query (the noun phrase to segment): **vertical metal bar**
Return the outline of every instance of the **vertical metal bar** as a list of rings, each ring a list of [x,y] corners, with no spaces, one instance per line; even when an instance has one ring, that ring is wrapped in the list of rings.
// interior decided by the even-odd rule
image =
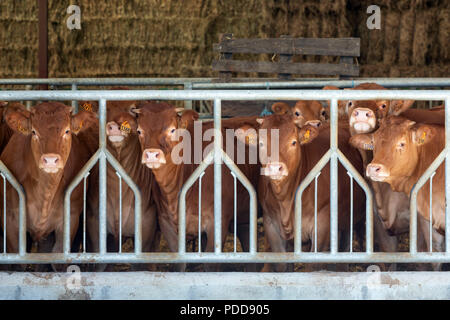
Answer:
[[[353,252],[353,209],[353,177],[350,172],[347,172],[350,178],[350,233],[349,246],[350,252]]]
[[[221,233],[222,217],[221,213],[222,211],[222,155],[221,122],[221,99],[214,99],[214,128],[215,132],[214,139],[214,233],[215,249],[215,253],[220,253],[222,249],[222,231]]]
[[[25,103],[26,108],[28,111],[31,107],[31,101],[29,100],[28,99]],[[33,86],[31,85],[26,85],[25,88],[27,90],[32,90]]]
[[[116,172],[116,174],[119,178],[119,241],[118,246],[119,244],[119,253],[122,253],[122,178],[118,172]]]
[[[75,114],[78,113],[78,101],[74,100],[73,100],[71,104],[73,108]],[[77,84],[73,83],[71,87],[72,92],[77,90]]]
[[[314,252],[317,252],[317,228],[318,230],[317,221],[317,180],[321,173],[320,171],[319,174],[316,175],[315,179],[315,183],[314,202]]]
[[[86,189],[87,191],[86,186],[87,177],[89,176],[90,172],[89,172],[84,176],[83,183],[83,253],[86,253]]]
[[[3,253],[5,253],[7,252],[6,245],[7,241],[6,232],[6,222],[7,224],[6,217],[6,179],[2,172],[0,174],[3,179]]]
[[[446,150],[445,171],[445,194],[446,198],[445,217],[445,231],[446,229],[445,238],[445,247],[446,253],[450,253],[450,203],[449,205],[450,199],[450,153],[449,155],[450,147],[450,98],[445,100],[445,146]]]
[[[99,226],[99,246],[100,254],[105,254],[107,251],[107,243],[106,245],[107,235],[106,227],[107,221],[106,211],[107,209],[106,205],[107,195],[107,174],[106,147],[106,99],[100,99],[99,104],[99,147],[101,151],[99,158]]]
[[[199,194],[198,201],[199,205],[198,210],[198,251],[200,254],[201,250],[201,235],[202,231],[201,227],[202,223],[201,218],[201,213],[202,195],[202,178],[205,173],[206,172],[202,172],[199,178]]]
[[[432,241],[433,230],[432,211],[432,190],[433,178],[436,173],[435,171],[431,176],[430,179],[430,192],[429,216],[429,222],[430,220],[429,227],[429,252],[432,252]]]
[[[234,229],[234,252],[237,252],[237,185],[236,174],[233,172],[231,172],[232,177],[233,175],[234,182],[233,187],[234,185],[234,204],[233,209],[234,215],[233,213]]]
[[[185,109],[191,109],[193,108],[193,104],[192,100],[186,100],[185,103]],[[192,82],[185,82],[184,85],[184,90],[192,90],[193,87]]]
[[[330,225],[330,247],[331,253],[337,253],[338,249],[338,209],[337,205],[338,197],[338,172],[337,151],[338,147],[337,138],[338,133],[337,112],[337,101],[335,98],[331,100],[331,112],[330,121],[331,125],[330,132],[330,148],[331,152],[330,165],[330,214],[331,218]]]

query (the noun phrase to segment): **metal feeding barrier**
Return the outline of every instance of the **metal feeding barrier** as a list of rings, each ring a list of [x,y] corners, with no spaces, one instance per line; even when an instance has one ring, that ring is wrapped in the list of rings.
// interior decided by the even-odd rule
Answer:
[[[265,262],[274,263],[280,262],[287,263],[370,263],[385,262],[389,263],[424,262],[450,262],[450,233],[446,231],[446,246],[445,252],[417,252],[417,211],[416,202],[417,192],[443,161],[446,160],[445,180],[450,182],[450,172],[448,164],[450,157],[449,149],[450,117],[448,110],[450,106],[450,90],[376,90],[370,91],[352,90],[348,91],[330,90],[181,90],[106,90],[68,91],[0,91],[0,100],[10,101],[15,100],[54,100],[65,101],[78,100],[99,101],[99,149],[85,165],[66,190],[64,204],[64,248],[62,253],[26,253],[26,218],[25,195],[23,189],[4,164],[0,161],[0,170],[3,176],[15,188],[19,195],[19,253],[4,252],[0,257],[0,264],[41,263],[259,263]],[[214,140],[214,147],[185,183],[179,195],[179,243],[178,252],[142,252],[142,240],[141,197],[139,189],[106,147],[106,101],[139,100],[214,100],[214,130],[221,130],[221,101],[226,100],[331,100],[330,139],[330,149],[310,172],[299,186],[296,197],[294,252],[257,252],[257,196],[253,186],[222,149],[219,139]],[[445,148],[419,180],[411,193],[410,252],[373,252],[373,207],[372,194],[367,183],[337,147],[337,101],[349,99],[364,100],[383,99],[445,100],[445,127],[446,139]],[[301,252],[301,196],[304,189],[317,177],[321,169],[330,161],[330,213],[331,217],[330,238],[330,252]],[[70,196],[75,187],[86,177],[98,160],[99,164],[99,253],[79,252],[70,252]],[[186,229],[186,192],[203,173],[210,164],[214,164],[214,198],[215,248],[214,252],[187,252],[185,239]],[[221,227],[222,161],[245,187],[250,195],[250,252],[222,252]],[[106,222],[107,183],[106,179],[107,161],[134,191],[135,201],[135,223],[134,252],[107,252],[106,239],[107,235]],[[366,252],[338,252],[338,174],[337,169],[338,161],[345,167],[349,174],[363,189],[366,195]],[[450,228],[450,208],[446,206],[445,230]],[[450,198],[450,184],[446,183],[445,190],[446,199]]]

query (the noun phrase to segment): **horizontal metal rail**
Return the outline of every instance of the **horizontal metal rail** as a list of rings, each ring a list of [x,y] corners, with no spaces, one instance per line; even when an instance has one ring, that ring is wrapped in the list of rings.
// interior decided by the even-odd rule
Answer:
[[[57,86],[67,86],[71,85],[80,86],[111,86],[118,85],[141,86],[149,85],[190,86],[194,89],[236,89],[240,88],[247,89],[288,88],[301,88],[305,87],[316,88],[320,88],[324,86],[353,87],[359,84],[367,82],[375,82],[386,87],[443,87],[450,86],[450,78],[358,78],[354,80],[341,80],[334,78],[299,78],[288,81],[282,81],[272,78],[237,78],[238,81],[225,83],[215,82],[215,78],[64,78],[32,79],[0,79],[0,85],[36,85],[45,84]]]
[[[325,100],[333,99],[344,100],[356,99],[361,100],[386,99],[443,100],[447,99],[450,95],[450,90],[335,90],[209,90],[205,91],[185,90],[110,90],[60,91],[35,91],[14,90],[10,91],[0,91],[0,100],[12,100],[16,101],[23,100],[99,100],[103,99],[112,100],[202,100],[260,100]]]
[[[0,255],[0,263],[135,263],[221,263],[234,262],[238,263],[289,262],[319,263],[328,262],[356,263],[383,262],[391,263],[400,262],[450,262],[450,251],[429,253],[419,252],[374,253],[372,241],[372,198],[368,185],[337,147],[337,101],[351,99],[404,99],[427,100],[446,100],[446,108],[450,107],[449,103],[450,90],[415,90],[371,91],[353,90],[349,91],[333,90],[328,91],[318,90],[214,90],[206,91],[184,90],[99,90],[77,91],[73,90],[57,91],[0,91],[0,100],[94,100],[99,101],[100,130],[99,149],[74,180],[67,191],[65,200],[67,205],[70,193],[99,159],[100,199],[99,215],[100,253],[70,253],[68,240],[69,234],[68,221],[65,225],[65,244],[63,253],[25,253],[22,249],[19,254],[7,253]],[[252,186],[224,151],[216,139],[214,149],[194,172],[180,192],[179,221],[179,245],[178,252],[168,253],[141,253],[140,193],[139,189],[106,149],[106,100],[138,100],[140,99],[175,100],[215,100],[214,121],[216,130],[220,128],[221,100],[331,100],[331,134],[330,150],[317,166],[317,170],[324,166],[329,159],[332,163],[331,178],[331,252],[301,252],[298,228],[301,222],[298,212],[298,202],[302,195],[297,193],[296,228],[295,251],[286,253],[265,253],[256,251],[256,194]],[[215,165],[214,179],[216,188],[220,181],[222,160],[238,178],[250,194],[250,252],[222,252],[220,239],[216,238],[215,245],[215,252],[186,252],[184,242],[186,223],[185,218],[186,212],[185,197],[188,190],[210,163]],[[106,161],[109,161],[131,187],[135,195],[136,229],[135,241],[137,242],[134,253],[107,253],[106,248]],[[368,202],[366,209],[366,252],[337,252],[337,164],[339,160],[364,189]],[[216,223],[215,230],[219,230],[221,218],[220,192],[215,192],[214,214]],[[20,211],[21,228],[26,226],[24,194]],[[15,181],[7,169],[0,162],[0,172],[4,173],[11,183]],[[312,171],[304,181],[299,190],[303,190],[316,175]],[[21,229],[20,242],[25,244],[25,229]],[[442,161],[444,156],[448,159],[448,147],[445,154],[434,162]],[[65,214],[66,220],[71,213],[66,205]],[[446,114],[446,125],[449,120]]]

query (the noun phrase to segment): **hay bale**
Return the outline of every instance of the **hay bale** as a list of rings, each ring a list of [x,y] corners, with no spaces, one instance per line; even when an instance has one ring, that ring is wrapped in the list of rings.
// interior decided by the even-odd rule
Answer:
[[[142,76],[151,77],[187,77],[216,76],[209,66],[216,55],[212,50],[213,43],[217,42],[220,33],[229,32],[240,38],[259,38],[276,37],[286,34],[296,37],[361,37],[361,55],[359,62],[362,66],[360,75],[365,77],[412,74],[449,75],[444,73],[450,60],[449,37],[450,24],[449,1],[405,0],[394,1],[378,0],[382,15],[382,30],[368,30],[366,26],[367,15],[366,10],[371,1],[342,0],[332,1],[255,0],[243,1],[233,0],[185,1],[163,0],[118,0],[114,2],[79,0],[74,2],[81,7],[81,30],[70,30],[66,27],[67,7],[73,2],[68,0],[48,0],[49,24],[49,76],[54,77]],[[0,34],[0,77],[37,77],[37,53],[38,47],[37,4],[35,0],[0,1],[0,28],[5,31]],[[338,62],[337,58],[295,56],[294,62]],[[251,55],[241,58],[267,61],[272,57]],[[258,76],[258,74],[241,74],[237,76]],[[409,68],[397,68],[398,64]]]

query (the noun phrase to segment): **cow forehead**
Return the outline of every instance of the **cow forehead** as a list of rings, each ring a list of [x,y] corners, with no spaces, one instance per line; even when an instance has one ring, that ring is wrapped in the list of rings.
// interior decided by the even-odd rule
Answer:
[[[279,137],[281,141],[285,137],[289,137],[297,133],[297,127],[293,121],[292,115],[272,115],[266,117],[260,129],[266,129],[269,137],[271,133],[270,129],[279,129]]]
[[[390,117],[383,121],[382,120],[380,127],[374,134],[376,140],[381,140],[384,142],[395,142],[399,138],[407,134],[411,125],[411,121],[400,117]]]
[[[176,122],[177,118],[177,114],[175,109],[170,109],[159,112],[153,112],[145,109],[141,109],[141,112],[138,117],[138,122],[141,127],[145,129],[148,129],[152,131],[158,131]]]
[[[62,127],[67,126],[70,122],[71,112],[71,108],[60,103],[43,103],[43,104],[36,106],[31,114],[31,119],[33,126],[45,128],[49,128]]]

